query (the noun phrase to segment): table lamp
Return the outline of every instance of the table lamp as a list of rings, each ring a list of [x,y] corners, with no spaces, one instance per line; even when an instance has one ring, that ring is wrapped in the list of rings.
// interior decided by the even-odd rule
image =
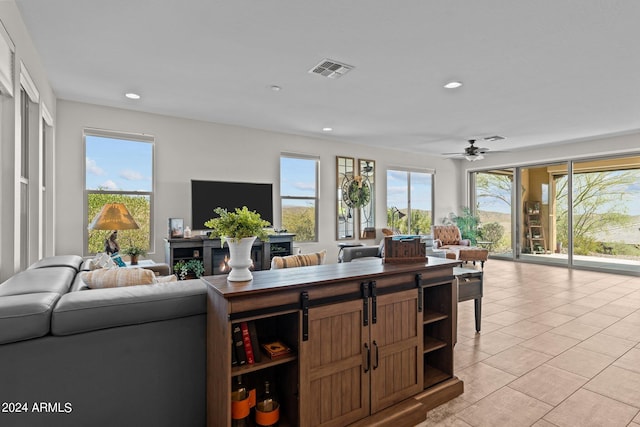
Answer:
[[[98,214],[94,217],[88,228],[91,230],[120,230],[139,229],[138,225],[131,215],[126,207],[123,203],[107,203],[102,208]]]

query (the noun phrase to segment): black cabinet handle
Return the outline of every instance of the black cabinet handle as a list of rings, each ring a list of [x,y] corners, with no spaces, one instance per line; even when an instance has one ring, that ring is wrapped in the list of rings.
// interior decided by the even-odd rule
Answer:
[[[377,323],[377,302],[376,281],[371,281],[369,286],[372,303],[372,323],[375,324]]]
[[[370,347],[369,349],[368,343],[365,343],[364,346],[366,350],[366,366],[364,370],[364,373],[366,373],[370,370],[371,356]]]
[[[379,364],[379,348],[376,341],[374,339],[373,344],[375,347],[375,363],[373,367],[374,370],[378,368]]]

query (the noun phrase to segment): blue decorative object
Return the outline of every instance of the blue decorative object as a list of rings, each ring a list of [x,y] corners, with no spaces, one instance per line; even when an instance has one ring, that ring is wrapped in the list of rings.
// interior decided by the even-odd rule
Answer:
[[[118,252],[116,252],[112,254],[111,257],[113,260],[118,266],[119,267],[126,267],[126,266],[125,262],[121,259],[121,257]]]

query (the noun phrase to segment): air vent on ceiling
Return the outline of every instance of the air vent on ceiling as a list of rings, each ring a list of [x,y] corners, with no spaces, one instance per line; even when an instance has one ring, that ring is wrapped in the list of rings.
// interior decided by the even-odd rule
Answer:
[[[318,74],[328,78],[336,79],[342,76],[354,68],[353,66],[345,64],[329,59],[325,59],[308,71],[309,73]]]
[[[506,139],[505,137],[497,135],[495,135],[493,136],[485,137],[484,140],[493,142],[494,141],[498,141]]]

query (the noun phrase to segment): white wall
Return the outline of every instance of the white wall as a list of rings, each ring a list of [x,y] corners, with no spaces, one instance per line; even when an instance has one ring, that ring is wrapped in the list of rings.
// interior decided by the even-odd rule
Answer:
[[[17,175],[19,174],[21,129],[20,106],[20,71],[23,63],[39,94],[38,111],[33,113],[36,119],[42,116],[43,104],[55,123],[56,109],[56,97],[48,81],[46,73],[14,0],[0,1],[0,20],[15,47],[13,66],[13,88],[14,96],[0,95],[0,159],[1,163],[0,178],[0,251],[0,281],[6,279],[19,269],[20,261],[20,245],[28,244],[19,240],[20,221],[19,197]],[[30,180],[33,184],[30,191],[31,209],[31,223],[37,225],[31,229],[38,235],[37,224],[39,205],[32,200],[37,200],[38,167],[32,168]],[[30,239],[32,254],[37,254],[38,236],[33,235]],[[30,151],[37,154],[38,136],[34,140],[34,145]],[[48,229],[46,241],[53,241],[53,231]],[[35,120],[34,127],[39,128],[39,120]],[[53,151],[54,141],[50,141],[52,145],[48,148]],[[37,158],[32,158],[33,164],[37,165]]]
[[[436,221],[458,207],[459,173],[455,162],[429,156],[306,137],[269,132],[251,129],[60,100],[58,104],[56,173],[58,213],[56,227],[57,237],[56,254],[83,253],[83,216],[84,157],[82,136],[84,127],[147,134],[155,136],[155,157],[156,185],[154,217],[155,253],[148,256],[158,262],[164,261],[163,239],[166,235],[168,217],[185,218],[185,225],[191,225],[190,179],[220,180],[273,183],[275,196],[274,225],[279,226],[279,160],[281,151],[320,156],[320,185],[319,242],[314,244],[301,244],[304,253],[327,248],[329,261],[335,261],[338,250],[335,238],[335,155],[376,160],[377,201],[376,210],[377,227],[385,227],[386,215],[386,169],[392,165],[436,170],[435,209]]]

